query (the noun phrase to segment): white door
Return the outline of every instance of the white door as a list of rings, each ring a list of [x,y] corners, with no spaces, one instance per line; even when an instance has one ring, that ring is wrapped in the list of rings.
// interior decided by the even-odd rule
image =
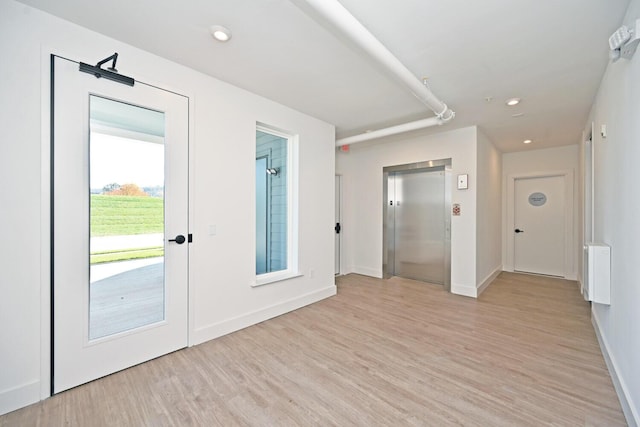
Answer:
[[[138,82],[133,87],[80,72],[78,63],[55,57],[53,72],[53,228],[53,389],[56,393],[187,346],[188,211],[188,98]]]
[[[341,176],[335,176],[335,242],[335,273],[336,275],[340,274],[340,264],[341,254],[340,252],[341,240]]]
[[[520,178],[515,180],[514,195],[515,200],[514,213],[514,270],[524,272],[565,277],[565,242],[566,236],[565,223],[565,176],[548,176],[550,177]]]

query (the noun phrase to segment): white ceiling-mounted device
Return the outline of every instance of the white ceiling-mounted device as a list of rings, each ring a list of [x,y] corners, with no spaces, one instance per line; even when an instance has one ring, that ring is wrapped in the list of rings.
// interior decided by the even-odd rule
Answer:
[[[633,56],[640,41],[640,20],[636,20],[634,28],[629,28],[623,25],[610,36],[609,40],[610,52],[610,56],[613,62],[615,62],[621,58],[629,59]]]

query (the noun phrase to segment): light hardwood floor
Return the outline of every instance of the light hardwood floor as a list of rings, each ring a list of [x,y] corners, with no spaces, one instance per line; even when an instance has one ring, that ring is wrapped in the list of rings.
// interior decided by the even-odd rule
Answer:
[[[0,417],[0,426],[160,426],[169,425],[236,426],[350,426],[423,426],[466,425],[470,426],[569,425],[609,426],[626,425],[591,324],[588,304],[582,300],[575,282],[503,272],[478,300],[448,294],[439,286],[398,278],[382,280],[353,275],[338,278],[338,296],[195,347],[179,351],[63,393],[42,402]]]

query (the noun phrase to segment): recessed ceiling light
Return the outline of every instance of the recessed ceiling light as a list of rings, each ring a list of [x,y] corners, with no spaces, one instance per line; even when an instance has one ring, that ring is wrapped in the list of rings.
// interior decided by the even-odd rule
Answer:
[[[506,101],[506,105],[509,106],[513,106],[518,105],[521,101],[521,99],[519,98],[511,98]]]
[[[213,37],[217,40],[223,42],[230,40],[231,36],[231,31],[227,28],[223,26],[218,25],[214,25],[209,28],[209,30],[212,36]]]
[[[527,139],[523,141],[524,144],[528,144],[532,143],[532,140],[531,139]]]

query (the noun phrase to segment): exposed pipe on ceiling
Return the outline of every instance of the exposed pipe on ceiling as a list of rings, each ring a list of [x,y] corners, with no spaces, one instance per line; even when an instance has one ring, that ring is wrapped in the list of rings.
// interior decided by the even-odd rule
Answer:
[[[351,140],[356,137],[343,138],[336,141],[336,146],[344,145],[390,135],[407,131],[445,123],[454,118],[456,114],[445,103],[435,96],[431,90],[408,69],[374,36],[346,9],[336,0],[302,0],[324,19],[330,23],[389,72],[395,76],[422,102],[436,114],[433,120],[427,119],[366,133],[358,136],[365,139]],[[418,123],[422,123],[421,127],[411,127]],[[349,139],[353,142],[343,142]],[[407,130],[403,130],[406,124]],[[397,130],[393,133],[391,129]]]
[[[406,132],[442,124],[443,122],[437,116],[406,123],[372,131],[336,140],[336,146],[348,145],[369,140]]]

